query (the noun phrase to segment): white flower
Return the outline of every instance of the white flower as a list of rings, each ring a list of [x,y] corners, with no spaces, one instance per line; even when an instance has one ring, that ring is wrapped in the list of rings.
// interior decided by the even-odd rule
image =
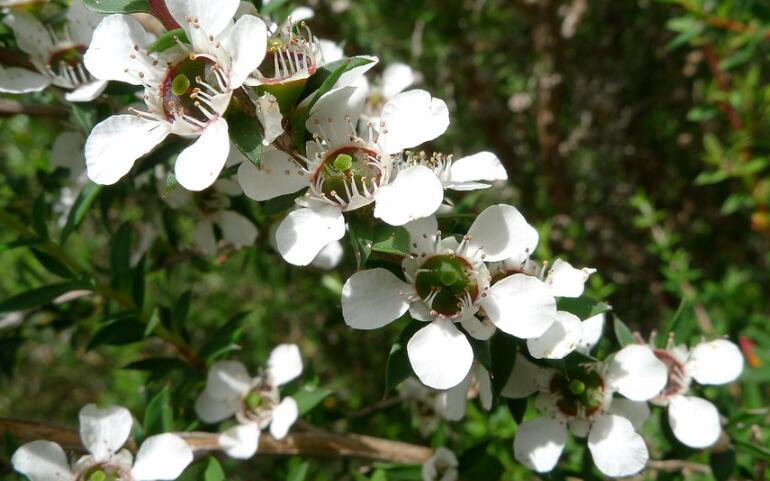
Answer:
[[[650,414],[645,401],[653,398],[666,383],[666,367],[645,346],[629,345],[617,352],[609,363],[584,364],[570,367],[565,371],[555,371],[536,366],[521,355],[517,355],[512,373],[502,392],[503,397],[522,398],[538,393],[535,404],[546,415],[520,424],[514,443],[514,454],[517,460],[529,468],[541,472],[551,471],[556,464],[565,446],[568,429],[577,437],[587,437],[589,450],[597,467],[606,475],[615,477],[632,475],[640,471],[646,464],[649,454],[643,439],[636,431]],[[628,399],[612,398],[616,392]]]
[[[467,338],[454,324],[459,322],[470,335],[478,339],[486,340],[494,333],[495,327],[521,338],[539,337],[558,319],[555,300],[544,283],[535,277],[515,274],[490,287],[491,277],[485,263],[529,253],[537,243],[538,234],[513,206],[495,205],[484,210],[473,223],[465,237],[459,243],[454,237],[440,238],[435,217],[430,217],[406,224],[411,240],[412,255],[401,261],[406,283],[387,270],[380,268],[358,272],[349,278],[343,287],[342,298],[343,317],[348,325],[357,329],[375,329],[388,324],[409,311],[412,318],[430,323],[409,339],[407,350],[413,369],[423,383],[437,389],[446,389],[456,386],[466,377],[473,361],[473,351]],[[483,322],[475,316],[481,308],[492,322]]]
[[[215,233],[215,225],[219,228],[223,240],[237,248],[252,245],[258,236],[258,231],[251,220],[239,213],[230,209],[230,197],[235,197],[243,194],[237,182],[231,179],[219,179],[213,184],[212,188],[204,192],[194,195],[183,189],[174,187],[171,191],[164,193],[162,197],[167,204],[176,209],[192,207],[198,220],[193,230],[194,239],[204,255],[213,256],[217,254],[218,250],[217,241]]]
[[[490,270],[493,279],[501,279],[504,284],[511,277],[522,279],[528,276],[542,281],[552,297],[578,297],[583,294],[585,282],[596,270],[591,268],[576,269],[567,262],[557,258],[547,273],[538,263],[530,259],[526,251],[517,255],[491,265]],[[559,311],[546,331],[537,336],[532,336],[527,339],[528,350],[532,356],[538,359],[561,359],[578,348],[582,340],[588,341],[588,335],[595,335],[594,344],[597,340],[601,332],[601,325],[598,333],[586,333],[585,338],[581,330],[585,326],[595,330],[595,321],[586,324],[569,312]],[[499,325],[497,326],[510,334],[516,335],[516,333],[507,331]],[[492,288],[495,289],[497,284],[493,282]]]
[[[17,449],[12,458],[14,469],[25,475],[32,481],[72,481],[104,479],[119,481],[151,481],[176,479],[193,460],[193,450],[180,436],[168,433],[148,437],[139,448],[135,461],[128,449],[121,449],[130,435],[133,420],[130,413],[124,407],[111,407],[99,410],[93,403],[83,407],[80,412],[80,438],[90,454],[82,457],[71,466],[63,449],[56,443],[39,440],[28,443]]]
[[[335,240],[326,245],[318,254],[311,263],[311,265],[323,270],[333,270],[341,261],[344,254],[344,250],[342,244],[338,241]]]
[[[458,478],[458,460],[453,452],[443,447],[439,447],[431,458],[422,465],[422,481],[456,481]]]
[[[379,77],[371,85],[363,76],[359,82],[361,86],[366,89],[366,99],[365,110],[362,118],[367,121],[371,122],[375,125],[379,125],[383,106],[390,100],[414,84],[417,80],[418,74],[407,64],[397,62],[387,66]]]
[[[219,438],[220,447],[231,457],[242,459],[250,458],[257,450],[259,441],[260,431],[268,427],[272,436],[277,439],[283,439],[298,416],[298,407],[296,401],[290,397],[281,398],[278,387],[287,383],[299,376],[303,368],[298,346],[291,344],[282,344],[273,349],[269,357],[266,370],[255,377],[251,377],[242,363],[234,361],[218,361],[210,368],[205,388],[196,401],[195,409],[199,418],[206,423],[216,423],[235,416],[239,424],[222,432]]]
[[[296,200],[301,208],[289,214],[277,230],[277,246],[284,259],[295,265],[308,265],[325,245],[344,236],[345,224],[343,213],[374,203],[374,216],[392,225],[402,225],[412,220],[432,215],[443,201],[443,186],[430,168],[420,165],[398,168],[403,149],[413,147],[442,135],[449,123],[448,111],[444,102],[421,90],[406,91],[392,99],[384,109],[381,133],[377,133],[371,124],[366,127],[366,134],[359,135],[356,127],[363,108],[362,90],[347,85],[326,94],[315,104],[306,125],[316,140],[307,143],[307,158],[298,159],[278,150],[264,151],[261,167],[242,163],[239,172],[239,180],[246,194],[256,200],[264,200],[308,189],[304,197]]]
[[[136,160],[149,152],[171,133],[197,140],[178,155],[175,166],[175,175],[180,184],[188,190],[198,191],[208,187],[215,181],[226,162],[230,148],[227,122],[223,116],[234,90],[239,88],[264,57],[266,46],[266,27],[261,19],[248,15],[242,17],[233,25],[233,17],[239,5],[238,0],[167,0],[166,4],[171,14],[184,29],[191,45],[178,41],[176,47],[160,52],[149,52],[148,48],[157,38],[145,30],[138,21],[128,15],[113,15],[105,18],[99,25],[85,57],[85,63],[91,73],[97,78],[144,86],[147,111],[143,112],[134,109],[132,114],[113,116],[95,126],[87,142],[85,151],[89,178],[100,184],[112,184],[128,173]]]
[[[705,385],[718,385],[732,382],[742,373],[744,361],[738,346],[724,339],[719,339],[700,343],[690,350],[684,345],[676,346],[670,343],[666,349],[650,348],[655,356],[668,367],[668,382],[660,394],[650,401],[654,404],[667,407],[669,423],[676,438],[684,444],[693,448],[705,448],[714,444],[720,436],[721,426],[719,414],[715,406],[708,400],[688,394],[692,380]]]
[[[15,67],[0,67],[0,92],[9,93],[23,93],[39,91],[51,85],[67,90],[65,98],[72,102],[86,102],[94,99],[103,91],[107,84],[104,79],[97,80],[84,68],[83,55],[90,42],[95,28],[102,16],[87,10],[81,1],[74,1],[68,10],[65,25],[57,30],[45,26],[30,13],[19,9],[12,9],[4,21],[14,32],[20,49],[29,55],[30,60],[37,72]]]
[[[462,382],[456,386],[447,390],[440,392],[436,397],[435,404],[436,410],[443,418],[453,421],[458,421],[465,417],[466,409],[467,399],[477,396],[479,397],[483,408],[488,411],[491,409],[493,400],[491,381],[488,371],[479,363],[475,363]]]

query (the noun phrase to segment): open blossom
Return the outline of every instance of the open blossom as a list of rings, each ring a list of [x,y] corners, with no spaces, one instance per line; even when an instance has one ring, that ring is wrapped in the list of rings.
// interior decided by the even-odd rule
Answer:
[[[668,370],[668,382],[661,392],[650,401],[654,404],[667,407],[669,424],[676,438],[684,444],[693,448],[705,448],[714,444],[719,438],[721,431],[720,417],[716,407],[709,401],[697,396],[688,395],[692,381],[706,385],[722,385],[733,381],[742,373],[744,361],[739,348],[732,342],[722,339],[702,342],[690,350],[684,345],[675,345],[671,341],[666,349],[651,348],[652,353],[665,364]]]
[[[51,85],[67,90],[65,97],[70,102],[86,102],[92,100],[102,93],[107,84],[106,79],[95,79],[86,69],[83,63],[83,55],[90,42],[95,28],[102,17],[87,10],[81,1],[74,1],[67,12],[66,21],[61,28],[46,27],[29,12],[18,9],[12,9],[4,21],[13,31],[20,49],[26,53],[37,72],[17,67],[0,67],[0,92],[9,93],[25,93],[39,91]]]
[[[12,456],[13,467],[32,481],[82,481],[103,480],[126,481],[151,481],[176,479],[193,460],[193,450],[180,436],[168,433],[148,437],[138,449],[135,460],[127,449],[121,449],[130,435],[133,422],[130,412],[126,408],[115,406],[99,410],[93,403],[83,407],[80,412],[80,438],[89,453],[70,465],[64,450],[56,443],[42,440],[34,441],[21,446]]]
[[[496,205],[484,210],[473,223],[468,232],[460,241],[453,237],[442,238],[434,216],[406,224],[411,240],[411,255],[401,262],[405,281],[387,270],[379,268],[357,272],[346,281],[342,294],[343,317],[348,325],[357,329],[374,329],[389,324],[408,311],[411,317],[428,323],[409,340],[407,350],[413,369],[423,383],[437,389],[448,389],[460,383],[471,369],[474,357],[470,342],[457,327],[457,322],[474,338],[489,339],[496,326],[507,333],[523,338],[539,337],[554,323],[557,316],[556,302],[549,288],[537,278],[523,274],[511,276],[490,287],[492,279],[486,263],[514,257],[527,257],[537,243],[538,235],[514,206]],[[490,329],[475,317],[482,309],[494,324]]]
[[[617,352],[609,362],[582,364],[562,370],[546,369],[533,364],[522,355],[517,355],[511,375],[502,392],[503,397],[524,398],[537,393],[535,404],[545,416],[526,421],[519,426],[514,443],[514,454],[517,460],[529,468],[541,472],[548,472],[555,466],[565,446],[568,430],[578,437],[587,437],[587,443],[595,464],[604,474],[615,477],[632,475],[643,469],[649,457],[645,441],[636,431],[648,417],[649,409],[645,402],[657,395],[666,383],[666,366],[655,357],[649,349],[638,345],[629,345]],[[615,393],[621,394],[625,398],[614,398]]]
[[[254,244],[259,232],[250,219],[230,208],[231,203],[230,198],[243,194],[237,182],[231,179],[219,179],[213,184],[212,188],[200,193],[193,194],[183,189],[176,187],[163,195],[164,201],[173,208],[178,209],[188,208],[193,210],[198,220],[193,230],[193,235],[197,245],[206,256],[215,256],[218,250],[217,239],[215,233],[215,226],[220,229],[222,240],[237,248]]]
[[[384,70],[381,75],[376,78],[374,82],[370,83],[364,76],[355,84],[365,89],[365,97],[366,99],[364,111],[362,118],[366,121],[371,122],[375,125],[379,124],[383,108],[386,103],[397,95],[413,85],[417,79],[417,73],[408,65],[399,62],[388,65]]]
[[[590,268],[576,268],[567,262],[557,258],[548,269],[528,257],[518,255],[488,266],[493,279],[492,288],[496,289],[497,281],[507,283],[511,277],[522,280],[527,276],[542,281],[538,286],[543,285],[550,291],[550,295],[555,298],[562,297],[576,298],[583,294],[586,281],[597,270]],[[565,311],[559,311],[550,326],[540,335],[527,338],[528,351],[536,359],[561,359],[579,347],[582,336],[581,330],[584,324],[577,316]],[[495,321],[495,313],[485,313],[489,318],[484,321],[483,326],[496,326],[505,332],[520,337],[515,331],[517,327]]]
[[[459,463],[454,453],[446,448],[438,447],[431,458],[422,465],[422,481],[456,481],[458,478],[458,469]]]
[[[398,170],[396,163],[404,150],[433,139],[442,134],[449,125],[448,111],[444,102],[421,90],[405,92],[392,99],[385,108],[380,133],[369,124],[361,134],[356,128],[363,109],[361,90],[347,85],[327,93],[314,105],[306,125],[316,140],[307,143],[307,158],[298,159],[278,150],[267,151],[259,168],[243,163],[239,171],[239,180],[246,194],[256,200],[264,200],[306,189],[305,195],[296,201],[301,208],[290,213],[277,229],[277,246],[285,260],[296,265],[307,265],[325,245],[344,236],[345,220],[343,213],[374,203],[374,216],[392,225],[402,225],[412,220],[434,214],[443,200],[443,186],[429,168],[420,165]]]
[[[479,397],[482,408],[488,411],[492,408],[493,398],[491,381],[489,372],[477,361],[460,384],[444,391],[439,392],[436,397],[435,404],[436,410],[443,418],[453,421],[458,421],[464,418],[466,412],[467,400],[473,397]]]
[[[175,163],[175,174],[179,183],[188,190],[204,190],[215,181],[227,161],[230,148],[227,122],[223,116],[234,91],[239,88],[264,58],[266,46],[266,27],[261,19],[249,15],[243,16],[233,23],[233,18],[239,5],[238,0],[223,0],[214,3],[208,0],[167,0],[166,4],[173,17],[184,29],[190,45],[177,41],[177,46],[161,52],[151,52],[149,48],[157,38],[144,29],[138,21],[128,15],[110,15],[100,23],[85,57],[86,66],[95,77],[144,86],[144,100],[148,111],[133,110],[133,114],[115,115],[98,124],[91,133],[85,148],[89,179],[100,184],[112,184],[128,173],[136,160],[149,152],[170,134],[197,139],[180,153]]]
[[[303,368],[298,346],[291,344],[282,344],[273,349],[269,357],[266,369],[255,377],[251,377],[242,363],[234,361],[219,361],[210,368],[205,389],[197,399],[195,409],[199,418],[206,423],[216,423],[234,416],[239,424],[222,432],[219,437],[220,447],[231,457],[242,459],[250,458],[258,449],[260,431],[269,427],[270,433],[276,439],[284,438],[299,415],[296,401],[290,397],[281,398],[279,388],[299,376]]]

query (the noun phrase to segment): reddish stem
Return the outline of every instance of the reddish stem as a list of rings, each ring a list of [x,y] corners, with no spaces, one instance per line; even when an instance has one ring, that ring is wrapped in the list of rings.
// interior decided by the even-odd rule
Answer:
[[[149,0],[150,7],[153,13],[161,22],[168,31],[177,29],[181,27],[172,16],[167,7],[164,0]]]

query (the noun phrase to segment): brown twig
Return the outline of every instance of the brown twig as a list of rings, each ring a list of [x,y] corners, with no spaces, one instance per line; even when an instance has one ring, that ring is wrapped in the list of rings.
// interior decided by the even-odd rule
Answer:
[[[729,93],[731,88],[729,75],[719,68],[720,59],[711,45],[707,43],[703,47],[703,51],[710,71],[721,91],[726,94]],[[733,130],[739,131],[743,129],[743,123],[737,112],[727,99],[719,103],[719,107],[727,117]]]
[[[0,116],[8,116],[22,114],[33,116],[59,118],[67,118],[69,114],[68,110],[65,106],[61,105],[35,104],[24,104],[14,100],[8,99],[0,99]]]
[[[342,435],[316,431],[306,432],[289,434],[282,440],[276,440],[267,434],[261,436],[259,444],[259,453],[263,455],[296,455],[355,458],[372,461],[379,461],[406,464],[422,464],[432,456],[431,448],[406,443],[368,436],[353,434]],[[0,418],[0,433],[6,432],[23,443],[39,439],[49,440],[59,444],[67,450],[82,451],[83,447],[78,433],[74,430],[48,425],[43,423]],[[217,433],[198,432],[178,433],[198,454],[220,449]],[[126,447],[131,450],[135,450],[135,444],[130,441]]]

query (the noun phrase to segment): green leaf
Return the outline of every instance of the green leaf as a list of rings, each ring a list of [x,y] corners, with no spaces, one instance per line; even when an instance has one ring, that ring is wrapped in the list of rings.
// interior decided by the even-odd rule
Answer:
[[[559,310],[569,312],[584,320],[599,314],[604,313],[610,310],[611,306],[589,296],[582,296],[577,298],[569,298],[563,297],[558,299],[557,305]]]
[[[110,273],[113,287],[120,289],[127,287],[130,273],[131,245],[133,234],[133,230],[130,223],[126,222],[121,225],[115,235],[111,237],[110,248],[110,265],[111,269]]]
[[[185,31],[181,28],[179,28],[174,30],[168,31],[159,36],[156,41],[150,44],[147,49],[148,53],[157,52],[162,52],[177,45],[177,40],[183,43],[189,44],[190,42]]]
[[[71,279],[75,277],[75,274],[64,264],[57,259],[39,250],[32,248],[31,251],[36,260],[47,270],[53,274],[66,279]]]
[[[243,321],[249,313],[248,310],[237,314],[209,337],[207,342],[203,344],[199,352],[200,358],[211,362],[223,354],[239,348],[239,346],[235,343],[239,340],[243,330]]]
[[[32,215],[32,225],[39,238],[47,240],[49,237],[47,225],[47,206],[45,202],[44,194],[40,194],[36,199],[33,206]]]
[[[214,456],[210,456],[207,461],[203,474],[203,481],[224,481],[226,477],[222,467],[218,460]]]
[[[51,302],[58,297],[72,291],[84,289],[91,289],[90,285],[82,281],[69,281],[36,288],[7,298],[0,302],[0,313],[5,313],[28,309],[47,304]]]
[[[385,224],[379,224],[375,230],[371,250],[379,253],[390,254],[406,257],[410,255],[410,237],[408,231],[403,227],[396,227]]]
[[[315,91],[309,103],[301,109],[298,109],[292,114],[290,122],[293,134],[293,141],[297,149],[301,152],[305,152],[305,134],[306,130],[305,125],[311,110],[320,97],[331,90],[342,75],[346,72],[358,67],[371,63],[372,59],[360,57],[355,57],[351,58],[344,58],[320,68],[314,75],[309,78],[305,90],[307,92]]]
[[[476,339],[470,336],[466,336],[471,345],[474,354],[474,358],[488,371],[492,371],[492,363],[491,359],[490,342]]]
[[[144,303],[146,267],[146,257],[144,254],[138,262],[136,267],[133,271],[132,282],[132,294],[134,303],[140,310]]]
[[[508,399],[507,403],[510,411],[514,420],[517,424],[521,424],[527,409],[527,398],[519,398],[517,399]]]
[[[300,464],[295,465],[290,468],[287,478],[287,481],[305,481],[309,468],[309,462],[303,462]]]
[[[145,411],[143,426],[147,436],[173,431],[174,427],[173,413],[170,401],[170,393],[167,385],[149,402]]]
[[[162,378],[173,371],[187,368],[188,366],[185,362],[177,358],[157,357],[152,357],[133,362],[123,367],[123,369],[139,371],[150,373],[154,378]]]
[[[634,337],[631,330],[628,327],[618,316],[614,316],[613,323],[615,335],[618,343],[621,347],[634,343]]]
[[[687,336],[691,331],[695,321],[692,302],[686,299],[682,299],[675,313],[660,332],[656,342],[657,346],[662,348],[666,346],[669,335],[673,335],[675,343],[685,342]]]
[[[149,2],[146,0],[83,0],[84,5],[90,10],[98,13],[107,14],[121,13],[122,14],[143,12],[148,13],[152,12]]]
[[[402,331],[397,342],[392,347],[387,360],[386,367],[386,371],[385,394],[387,394],[403,381],[413,374],[413,371],[408,356],[406,348],[409,339],[422,327],[422,322],[411,320]]]
[[[492,338],[490,347],[492,368],[490,372],[492,379],[492,384],[494,395],[499,395],[509,378],[514,366],[517,350],[517,344],[515,338],[500,331],[498,331]]]
[[[296,193],[282,195],[269,200],[262,204],[262,207],[261,211],[266,215],[271,215],[285,212],[295,206],[295,199],[300,198],[304,194],[305,190],[303,190]]]
[[[229,113],[226,117],[229,126],[230,138],[233,143],[237,148],[250,162],[256,166],[260,165],[262,153],[262,142],[264,135],[263,127],[257,118],[250,116],[244,112],[236,109]]]
[[[770,449],[759,445],[755,443],[745,441],[737,439],[732,439],[735,445],[741,448],[740,451],[744,452],[748,452],[765,459],[766,460],[770,461]]]
[[[298,406],[299,416],[301,416],[309,412],[334,392],[326,389],[309,386],[304,386],[303,388],[290,395],[296,402]]]
[[[489,442],[481,442],[462,453],[458,460],[460,478],[470,480],[495,480],[499,479],[503,473],[504,468],[498,459],[487,452],[489,444]]]
[[[92,183],[88,183],[82,190],[75,201],[69,212],[67,220],[61,234],[60,243],[63,244],[69,236],[80,224],[84,217],[88,212],[98,197],[102,190],[103,186]]]
[[[368,259],[371,253],[373,242],[372,240],[373,236],[370,219],[364,216],[353,213],[348,218],[348,239],[355,253],[358,266],[364,265]]]
[[[135,314],[127,314],[129,317],[116,320],[105,325],[91,338],[86,348],[89,351],[103,345],[117,346],[130,344],[138,342],[145,338],[145,326],[136,319]]]
[[[722,452],[712,452],[709,458],[709,462],[714,478],[718,481],[726,481],[731,478],[736,466],[736,453],[734,449],[729,449]]]
[[[287,3],[287,0],[272,0],[264,6],[264,0],[262,6],[260,9],[260,13],[263,15],[269,15],[275,12],[282,6]]]
[[[73,103],[70,104],[73,110],[73,115],[80,125],[85,133],[90,133],[97,121],[98,117],[97,110],[94,105],[83,103]]]

